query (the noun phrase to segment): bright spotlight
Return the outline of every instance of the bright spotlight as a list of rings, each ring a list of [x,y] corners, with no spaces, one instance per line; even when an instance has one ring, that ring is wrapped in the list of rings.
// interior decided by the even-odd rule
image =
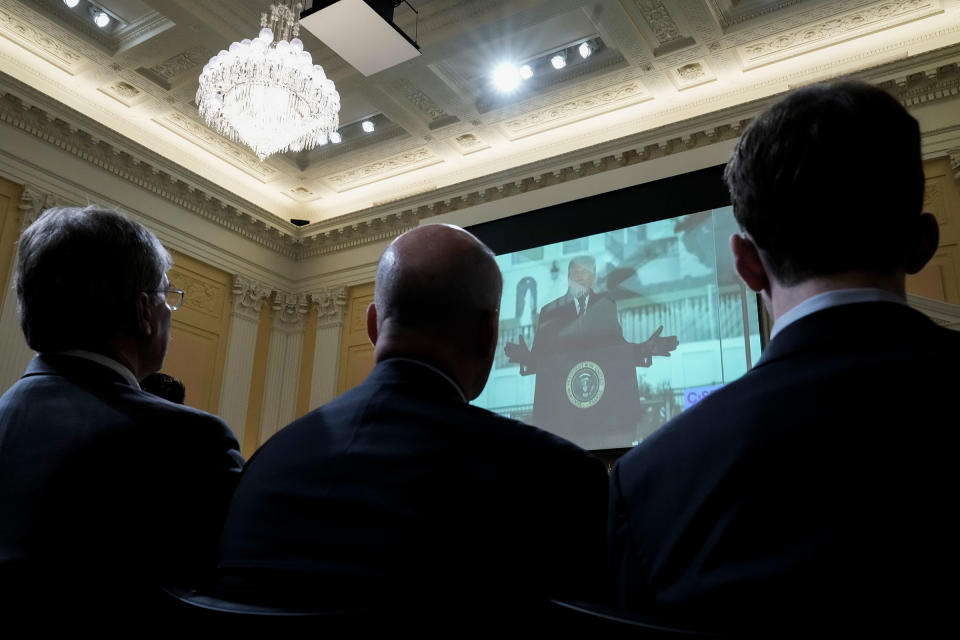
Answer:
[[[551,64],[555,70],[560,70],[566,66],[566,58],[565,54],[555,54],[550,60]]]
[[[504,63],[495,68],[493,74],[493,81],[494,85],[498,91],[506,93],[510,92],[516,89],[519,84],[521,76],[516,67],[510,63]]]
[[[329,136],[329,141],[335,144],[339,144],[342,140],[341,134],[337,131],[333,131]]]
[[[534,76],[532,67],[528,64],[523,64],[519,69],[519,75],[523,80],[527,80]]]
[[[584,42],[579,45],[578,50],[581,58],[586,59],[591,55],[593,50],[588,42]]]
[[[109,16],[102,10],[97,9],[92,11],[92,16],[93,20],[96,25],[101,28],[105,28],[109,24],[111,20]]]
[[[374,131],[375,127],[373,122],[369,120],[364,120],[361,124],[363,131],[370,133]]]
[[[65,5],[69,8],[74,8],[78,5],[79,1],[80,0],[63,0]]]

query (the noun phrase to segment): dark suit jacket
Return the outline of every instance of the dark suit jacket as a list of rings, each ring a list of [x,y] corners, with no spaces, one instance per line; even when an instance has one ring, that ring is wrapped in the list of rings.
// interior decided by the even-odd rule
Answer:
[[[602,581],[607,477],[602,463],[571,443],[537,429],[464,403],[452,383],[420,363],[392,358],[380,363],[362,384],[276,433],[248,462],[228,512],[220,552],[220,594],[250,600],[291,602],[304,598],[314,603],[371,604],[382,598],[409,600],[424,596],[432,598],[478,593],[489,601],[560,594],[588,593]]]
[[[222,517],[242,464],[236,440],[222,420],[206,413],[169,402],[128,385],[119,374],[99,364],[76,357],[39,355],[31,362],[24,376],[0,398],[0,579],[21,593],[29,587],[19,579],[31,581],[37,597],[49,598],[55,592],[75,602],[87,597],[113,602],[128,596],[134,602],[146,590],[156,589],[163,582],[191,583],[204,571],[212,571]]]
[[[816,312],[789,325],[773,339],[754,369],[680,415],[622,458],[611,475],[610,544],[615,586],[621,605],[644,611],[656,611],[717,627],[770,626],[781,631],[821,623],[833,613],[843,624],[924,624],[949,611],[934,604],[957,592],[953,585],[941,587],[938,576],[956,576],[956,464],[957,396],[960,391],[960,334],[938,327],[922,314],[902,305],[879,302],[846,305]]]

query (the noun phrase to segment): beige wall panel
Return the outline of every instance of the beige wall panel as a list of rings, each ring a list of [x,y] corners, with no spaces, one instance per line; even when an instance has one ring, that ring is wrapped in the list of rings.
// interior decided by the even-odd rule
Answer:
[[[362,382],[374,367],[374,351],[367,334],[366,325],[366,309],[373,302],[374,294],[373,282],[351,288],[348,295],[346,315],[341,340],[341,352],[338,383],[338,394],[341,394]]]
[[[920,273],[907,277],[907,292],[913,294],[954,304],[960,304],[960,283],[958,283],[958,272],[960,268],[960,247],[954,245],[949,247],[942,247]]]
[[[173,252],[174,266],[168,274],[172,286],[186,290],[183,306],[173,313],[171,343],[163,371],[181,379],[187,388],[186,404],[210,412],[218,411],[230,318],[231,275],[188,256]]]
[[[209,412],[209,400],[212,390],[216,354],[218,350],[218,336],[209,332],[183,325],[174,325],[171,332],[171,344],[162,371],[181,380],[186,388],[186,404]]]
[[[343,393],[360,384],[370,373],[374,367],[374,350],[371,344],[365,345],[356,345],[347,348],[344,355],[343,372],[340,378],[338,393]]]
[[[960,181],[954,178],[954,172],[948,158],[944,157],[926,161],[924,165],[926,180],[923,209],[934,214],[939,224],[940,234],[940,242],[938,251],[922,271],[915,275],[907,277],[907,292],[912,294],[960,305]]]
[[[19,213],[18,206],[22,189],[21,185],[0,178],[0,305],[1,307],[7,294],[12,295],[12,264],[15,253],[15,247],[19,232]]]

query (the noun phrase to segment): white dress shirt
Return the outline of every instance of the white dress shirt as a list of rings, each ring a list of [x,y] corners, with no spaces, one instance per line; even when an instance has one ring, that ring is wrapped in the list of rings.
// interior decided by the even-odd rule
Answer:
[[[906,304],[904,299],[889,291],[877,288],[852,288],[834,290],[815,295],[806,299],[780,316],[774,323],[770,336],[771,340],[787,326],[808,315],[827,308],[849,304],[868,302],[891,302],[901,304]]]

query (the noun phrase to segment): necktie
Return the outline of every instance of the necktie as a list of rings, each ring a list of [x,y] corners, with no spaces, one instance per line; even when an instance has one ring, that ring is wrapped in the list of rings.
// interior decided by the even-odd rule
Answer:
[[[583,294],[577,298],[578,302],[578,316],[582,316],[585,311],[587,295]]]

